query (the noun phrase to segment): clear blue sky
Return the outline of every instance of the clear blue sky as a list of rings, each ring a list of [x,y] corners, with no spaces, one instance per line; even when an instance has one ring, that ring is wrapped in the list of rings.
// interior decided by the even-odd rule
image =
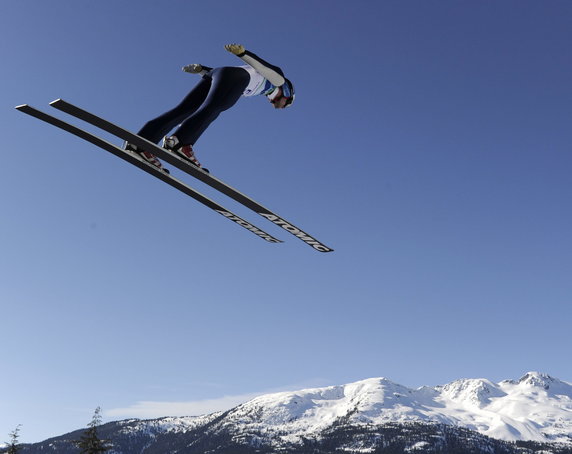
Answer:
[[[4,138],[0,176],[0,320],[0,442],[20,423],[23,442],[37,441],[85,426],[97,405],[102,407],[106,421],[128,417],[205,412],[266,391],[339,384],[382,375],[410,387],[442,384],[461,377],[514,378],[535,369],[572,382],[572,212],[572,62],[570,53],[572,5],[569,1],[293,1],[276,8],[265,1],[150,1],[4,0],[0,6],[0,60],[3,68],[0,122]],[[222,47],[236,41],[282,68],[297,87],[297,101],[291,109],[275,112],[265,99],[245,99],[218,119],[195,146],[200,160],[215,174],[332,246],[336,252],[320,254],[244,208],[189,179],[195,187],[287,242],[270,245],[150,176],[83,141],[14,110],[22,102],[50,111],[49,101],[61,97],[133,130],[177,103],[199,79],[179,71],[183,65],[196,62],[214,66],[242,64]]]

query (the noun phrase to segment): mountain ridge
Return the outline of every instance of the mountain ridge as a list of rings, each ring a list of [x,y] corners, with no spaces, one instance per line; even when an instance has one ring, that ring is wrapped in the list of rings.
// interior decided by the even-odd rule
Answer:
[[[408,452],[472,453],[491,452],[508,454],[546,452],[572,454],[572,384],[538,372],[530,372],[517,380],[504,380],[498,383],[485,379],[459,379],[448,384],[432,387],[408,388],[383,377],[367,379],[348,384],[263,395],[225,411],[200,416],[166,417],[150,420],[129,419],[101,425],[103,437],[111,439],[116,447],[110,454],[198,453],[237,454],[243,452],[321,453],[340,450],[363,453]],[[68,448],[81,432],[77,432],[25,447],[23,453],[28,454],[54,452],[65,454],[74,452]]]
[[[572,443],[572,385],[540,372],[529,372],[518,380],[505,380],[499,383],[494,383],[486,379],[460,379],[443,386],[411,388],[395,383],[384,377],[372,378],[344,385],[262,395],[229,411],[229,418],[234,418],[235,422],[255,429],[264,426],[271,432],[275,427],[289,433],[288,439],[292,440],[323,430],[339,418],[346,417],[355,424],[381,424],[391,422],[433,422],[456,426],[465,427],[491,437],[507,441],[525,440],[541,442]],[[258,420],[248,415],[258,415]]]

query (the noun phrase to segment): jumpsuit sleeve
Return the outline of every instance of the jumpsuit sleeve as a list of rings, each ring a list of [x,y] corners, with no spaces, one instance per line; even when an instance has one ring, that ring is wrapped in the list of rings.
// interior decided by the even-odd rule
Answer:
[[[282,86],[286,82],[283,71],[280,68],[270,64],[253,53],[245,49],[245,52],[237,56],[240,58],[246,63],[251,66],[274,86],[278,87]]]

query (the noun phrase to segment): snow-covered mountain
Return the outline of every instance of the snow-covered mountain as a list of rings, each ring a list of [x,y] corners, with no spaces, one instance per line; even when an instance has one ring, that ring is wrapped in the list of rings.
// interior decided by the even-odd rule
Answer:
[[[535,443],[552,444],[555,452],[572,452],[572,384],[568,383],[538,372],[529,372],[518,380],[505,380],[497,384],[485,379],[461,379],[443,386],[410,389],[384,378],[374,378],[344,385],[264,395],[227,411],[199,417],[171,417],[148,421],[130,420],[102,425],[103,437],[113,440],[117,454],[166,452],[173,453],[225,453],[252,452],[253,446],[260,452],[328,452],[339,449],[349,452],[379,452],[380,446],[398,446],[394,452],[430,452],[437,445],[449,447],[438,452],[486,452],[505,453],[543,452],[544,447],[530,448]],[[70,441],[78,438],[77,434],[71,434],[25,448],[24,453],[49,452],[65,453]],[[456,451],[450,446],[461,446],[460,451]],[[518,446],[510,443],[518,440]]]
[[[228,423],[236,424],[246,429],[255,431],[263,429],[269,433],[287,433],[283,437],[291,442],[313,434],[318,434],[342,418],[352,425],[372,424],[376,425],[392,422],[434,422],[464,427],[494,438],[510,441],[519,440],[530,440],[544,442],[572,442],[572,384],[535,372],[529,372],[518,381],[508,380],[496,384],[484,379],[460,379],[444,386],[411,389],[384,378],[374,378],[345,385],[266,395],[234,408],[227,416]]]

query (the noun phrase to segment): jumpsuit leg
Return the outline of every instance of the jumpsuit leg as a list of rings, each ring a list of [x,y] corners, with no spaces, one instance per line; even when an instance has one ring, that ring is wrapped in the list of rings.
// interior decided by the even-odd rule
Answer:
[[[191,115],[203,104],[209,93],[211,86],[211,78],[203,78],[176,107],[154,119],[149,121],[143,126],[137,134],[156,144],[175,127]]]
[[[250,77],[248,73],[245,69],[238,67],[222,67],[214,69],[211,73],[212,83],[204,101],[180,126],[174,133],[181,143],[185,145],[189,144],[194,145],[197,140],[213,121],[218,117],[220,113],[232,107],[239,99],[250,81]]]

